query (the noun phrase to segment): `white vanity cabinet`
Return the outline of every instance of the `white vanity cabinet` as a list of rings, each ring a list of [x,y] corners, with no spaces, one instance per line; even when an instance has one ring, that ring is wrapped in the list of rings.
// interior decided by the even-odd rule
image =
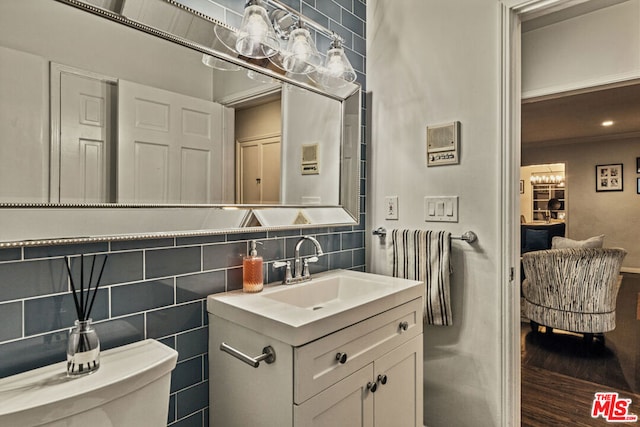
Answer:
[[[340,426],[413,427],[423,425],[422,378],[422,298],[416,298],[357,322],[339,327],[333,332],[303,344],[293,345],[269,336],[269,331],[256,331],[209,313],[210,340],[209,345],[210,421],[212,427],[226,426],[319,426],[336,427]],[[250,356],[259,355],[264,347],[271,346],[276,356],[274,363],[261,362],[256,369],[219,349],[223,342]]]

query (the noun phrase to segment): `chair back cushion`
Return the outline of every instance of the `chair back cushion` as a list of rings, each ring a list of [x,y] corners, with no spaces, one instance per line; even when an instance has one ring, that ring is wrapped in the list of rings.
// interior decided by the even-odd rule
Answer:
[[[573,240],[568,238],[557,236],[553,236],[551,249],[576,248],[602,248],[604,243],[604,239],[605,235],[604,234],[596,236],[583,240]]]

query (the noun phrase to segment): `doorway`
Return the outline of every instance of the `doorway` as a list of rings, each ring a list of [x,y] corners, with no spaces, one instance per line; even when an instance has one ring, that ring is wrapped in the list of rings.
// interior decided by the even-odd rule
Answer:
[[[523,146],[521,140],[522,119],[520,111],[522,88],[522,22],[532,16],[542,17],[553,12],[564,10],[579,3],[586,6],[606,3],[597,1],[575,2],[559,0],[551,1],[518,2],[511,7],[505,6],[503,25],[504,32],[503,55],[504,60],[503,67],[504,74],[503,85],[503,147],[505,155],[503,188],[510,197],[504,204],[504,213],[507,219],[504,247],[509,254],[505,256],[512,265],[519,265],[517,256],[519,223],[517,219],[521,214],[519,183],[521,179],[520,170]],[[520,403],[518,399],[522,387],[521,378],[520,354],[521,336],[519,317],[519,285],[505,290],[504,323],[505,329],[509,335],[509,348],[505,351],[511,351],[503,370],[503,378],[516,378],[517,385],[511,387],[507,385],[507,393],[511,393],[510,417],[515,426],[522,421],[520,417]],[[637,71],[635,76],[627,75],[617,81],[591,81],[589,86],[582,81],[572,87],[568,84],[555,88],[556,92],[573,91],[598,84],[625,84],[621,81],[639,77]],[[589,192],[595,192],[591,187],[594,171],[590,167],[589,176],[582,181],[589,184]],[[593,392],[584,398],[588,407],[593,400]],[[538,416],[549,415],[548,408],[543,408]],[[515,283],[520,282],[517,272],[515,276]],[[609,6],[622,2],[607,2]],[[537,407],[545,406],[538,402]],[[573,151],[579,151],[574,145]],[[590,415],[586,410],[586,419]],[[547,382],[543,387],[549,387]],[[522,402],[523,406],[529,402]]]

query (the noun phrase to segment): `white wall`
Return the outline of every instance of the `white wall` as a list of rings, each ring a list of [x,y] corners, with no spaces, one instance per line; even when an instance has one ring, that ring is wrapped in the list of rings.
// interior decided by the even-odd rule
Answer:
[[[640,0],[631,0],[626,2],[524,33],[522,37],[522,88],[524,97],[535,96],[578,88],[588,87],[604,83],[640,77]]]
[[[522,73],[523,97],[542,95],[561,91],[598,85],[640,77],[640,0],[630,0],[613,6],[524,33],[522,37]],[[637,211],[640,206],[640,195],[636,194],[636,169],[635,160],[640,154],[640,141],[636,140],[594,142],[577,146],[572,144],[532,147],[522,147],[522,165],[559,162],[566,162],[567,197],[566,206],[568,211],[567,237],[582,239],[599,234],[605,234],[605,246],[625,248],[629,251],[622,268],[634,270],[640,268],[640,245],[629,231],[638,227]],[[595,193],[595,164],[624,163],[624,192]]]
[[[579,144],[567,144],[541,148],[522,148],[522,164],[566,162],[566,202],[568,220],[566,235],[573,239],[582,240],[596,235],[605,234],[605,247],[624,247],[628,252],[622,267],[640,271],[640,247],[635,230],[640,229],[640,194],[637,194],[637,180],[640,176],[636,171],[636,158],[640,156],[640,139],[598,142]],[[623,192],[596,192],[595,166],[599,164],[616,164],[623,163]]]
[[[313,204],[334,205],[339,204],[340,176],[340,151],[342,106],[339,101],[308,91],[301,91],[287,84],[282,91],[282,107],[284,112],[282,126],[282,177],[281,199],[284,204]],[[302,145],[318,144],[319,175],[301,175]],[[309,203],[309,198],[318,202]]]
[[[500,424],[501,328],[500,300],[505,283],[500,283],[500,103],[500,2],[484,0],[369,0],[367,6],[367,87],[372,93],[371,143],[369,157],[371,172],[368,177],[368,227],[444,229],[458,235],[467,230],[474,230],[480,239],[472,245],[459,241],[452,241],[452,265],[451,288],[454,325],[449,327],[426,326],[424,344],[424,400],[425,426],[495,426]],[[426,125],[461,121],[461,164],[426,168]],[[424,223],[423,196],[459,195],[459,223]],[[385,254],[379,238],[373,237],[370,245],[368,265],[372,272],[385,273]],[[399,221],[384,220],[384,196],[399,196]]]

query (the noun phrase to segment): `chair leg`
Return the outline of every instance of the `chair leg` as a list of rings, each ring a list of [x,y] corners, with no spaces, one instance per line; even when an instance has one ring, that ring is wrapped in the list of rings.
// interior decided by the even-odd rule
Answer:
[[[531,330],[534,334],[537,334],[539,331],[539,327],[540,325],[536,322],[532,320],[530,320],[530,324]]]
[[[545,332],[547,335],[551,335],[553,332],[553,328],[549,326],[545,326]]]
[[[600,346],[604,347],[605,343],[605,338],[604,334],[600,333],[598,334],[594,334],[594,342]]]
[[[593,341],[594,335],[593,333],[585,333],[583,336],[584,343],[589,346],[591,345]]]

